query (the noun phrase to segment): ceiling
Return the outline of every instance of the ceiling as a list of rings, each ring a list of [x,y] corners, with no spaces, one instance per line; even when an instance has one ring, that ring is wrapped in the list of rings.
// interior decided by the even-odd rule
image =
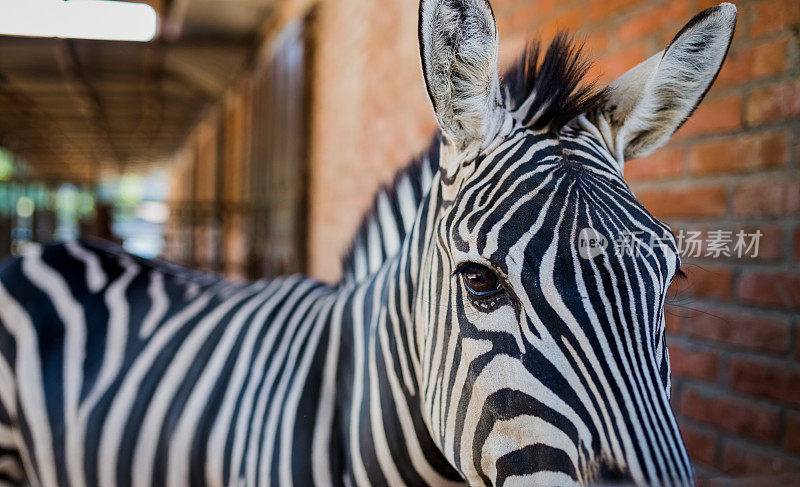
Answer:
[[[0,145],[23,157],[32,166],[34,178],[45,181],[93,182],[103,170],[135,170],[146,165],[162,163],[180,146],[204,108],[219,98],[253,58],[264,26],[275,10],[276,0],[148,0],[160,15],[160,34],[154,41],[146,43],[32,38],[0,36]]]

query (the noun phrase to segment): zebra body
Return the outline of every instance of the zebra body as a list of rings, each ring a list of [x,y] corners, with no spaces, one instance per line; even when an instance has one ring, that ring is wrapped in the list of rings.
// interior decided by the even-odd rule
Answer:
[[[442,459],[428,458],[433,442],[424,443],[424,425],[419,421],[400,424],[397,416],[380,417],[380,401],[412,401],[411,376],[401,377],[392,365],[380,371],[375,366],[376,354],[387,357],[398,351],[388,343],[401,317],[383,305],[362,309],[363,301],[384,302],[397,291],[396,264],[367,282],[338,289],[299,276],[239,285],[140,260],[103,245],[73,242],[32,248],[3,267],[0,288],[3,351],[3,445],[17,445],[18,451],[5,451],[10,460],[18,459],[34,485],[337,485],[345,483],[345,467],[352,477],[366,476],[379,483],[376,462],[394,462],[395,472],[383,474],[383,483],[440,484],[458,476]],[[7,482],[21,478],[20,466],[9,460],[3,473]],[[64,376],[57,384],[44,374],[55,368]],[[338,392],[345,388],[354,392],[353,401],[346,401]],[[417,468],[403,468],[404,461],[416,461]],[[93,350],[104,352],[89,360]],[[377,444],[384,448],[378,460]]]
[[[21,415],[9,408],[16,402],[4,396],[5,415],[16,418],[13,435],[28,439],[32,448],[19,450],[34,485],[152,485],[161,482],[173,485],[178,478],[235,481],[241,475],[229,464],[226,472],[219,461],[227,448],[238,459],[242,477],[262,475],[254,456],[262,452],[250,443],[262,441],[250,435],[267,427],[242,409],[261,408],[263,421],[270,388],[298,371],[285,365],[290,355],[299,355],[321,306],[330,300],[330,293],[317,284],[296,279],[240,285],[213,280],[201,283],[105,250],[73,243],[36,249],[4,268],[3,307],[0,315],[8,334],[2,337],[6,347],[13,347],[4,368],[18,380],[17,392],[12,382],[3,390],[15,392]],[[62,369],[63,383],[48,387],[45,371]],[[25,309],[38,309],[41,313],[25,320]],[[288,317],[280,326],[268,326],[277,317]],[[312,300],[320,303],[313,308],[300,306]],[[69,282],[60,276],[70,268]],[[86,458],[94,468],[85,469]],[[253,399],[245,405],[244,394]],[[12,279],[16,286],[4,287]]]
[[[686,25],[666,50],[641,64],[602,91],[577,87],[585,67],[565,37],[556,38],[540,64],[538,49],[530,49],[501,86],[496,70],[497,30],[486,0],[422,0],[420,7],[420,47],[426,84],[442,134],[422,160],[400,173],[392,188],[379,192],[346,260],[344,279],[334,287],[301,276],[251,283],[233,283],[161,263],[142,260],[105,245],[79,242],[33,248],[0,266],[0,481],[14,485],[397,485],[569,485],[621,480],[650,485],[690,485],[693,472],[669,403],[669,362],[664,336],[663,306],[667,288],[680,264],[671,232],[640,205],[621,177],[624,161],[654,151],[687,118],[710,86],[726,54],[737,13],[729,3],[703,12]],[[575,240],[586,227],[606,237],[635,235],[638,253],[581,256]]]

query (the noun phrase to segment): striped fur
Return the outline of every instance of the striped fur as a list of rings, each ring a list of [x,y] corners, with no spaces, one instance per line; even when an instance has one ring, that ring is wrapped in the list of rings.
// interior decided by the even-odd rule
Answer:
[[[622,179],[622,162],[609,145],[608,99],[577,88],[582,69],[574,50],[560,38],[539,67],[524,66],[527,76],[512,77],[501,98],[495,132],[463,127],[445,133],[425,157],[398,175],[392,188],[379,191],[348,256],[342,281],[334,287],[300,276],[250,283],[233,283],[159,262],[139,259],[106,244],[82,242],[30,247],[23,255],[0,264],[0,485],[138,486],[229,485],[570,485],[620,481],[646,485],[691,485],[693,472],[669,404],[669,362],[664,336],[663,302],[679,261],[672,233],[641,206]],[[581,256],[576,241],[585,227],[610,238],[633,235],[638,252]],[[453,8],[444,19],[489,19],[486,1],[423,0],[422,16]],[[482,265],[498,277],[501,286],[487,298],[468,291],[463,265]],[[455,91],[447,103],[481,103],[453,123],[483,123],[485,97],[463,98]],[[730,12],[716,10],[691,24],[693,35],[716,25],[703,19],[730,18]],[[565,90],[548,97],[541,90],[561,75]],[[459,44],[447,43],[459,59],[490,59],[492,54],[459,57]],[[586,113],[563,119],[576,102]],[[453,142],[464,134],[491,140]],[[493,48],[489,41],[468,43],[468,48]],[[450,62],[446,52],[436,62]]]

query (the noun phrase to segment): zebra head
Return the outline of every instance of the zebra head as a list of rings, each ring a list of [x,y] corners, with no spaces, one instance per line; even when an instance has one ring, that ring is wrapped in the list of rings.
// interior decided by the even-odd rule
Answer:
[[[427,88],[442,135],[438,175],[432,187],[415,301],[415,336],[421,363],[420,385],[423,416],[435,442],[452,465],[473,485],[540,485],[624,481],[640,484],[691,484],[692,469],[669,402],[670,370],[664,335],[664,301],[669,283],[681,270],[674,235],[637,201],[623,179],[624,162],[654,152],[691,114],[713,82],[725,58],[736,23],[736,7],[726,3],[700,13],[681,30],[666,49],[633,68],[603,90],[577,87],[585,67],[564,36],[556,39],[537,68],[538,53],[530,51],[521,71],[500,83],[498,72],[498,31],[488,0],[422,0],[420,7],[420,49]]]

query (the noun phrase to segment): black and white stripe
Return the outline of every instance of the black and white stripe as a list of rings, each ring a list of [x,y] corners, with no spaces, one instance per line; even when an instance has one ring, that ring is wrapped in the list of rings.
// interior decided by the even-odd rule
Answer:
[[[333,287],[301,276],[238,284],[130,255],[104,244],[84,242],[29,247],[23,255],[0,264],[0,485],[90,486],[277,485],[565,485],[620,481],[651,485],[690,485],[693,472],[669,404],[669,363],[664,337],[663,307],[666,290],[680,263],[669,228],[651,216],[636,200],[621,177],[624,158],[654,150],[696,107],[722,62],[735,23],[735,9],[728,4],[703,12],[686,26],[666,50],[603,90],[578,87],[585,67],[565,36],[557,38],[538,63],[538,47],[532,47],[501,87],[496,71],[497,31],[486,0],[422,0],[420,38],[426,82],[443,134],[425,156],[398,175],[392,187],[380,191],[345,260],[343,281]],[[576,241],[586,227],[614,242],[618,235],[633,235],[639,252],[581,256]],[[497,280],[485,295],[472,290],[465,265]]]

